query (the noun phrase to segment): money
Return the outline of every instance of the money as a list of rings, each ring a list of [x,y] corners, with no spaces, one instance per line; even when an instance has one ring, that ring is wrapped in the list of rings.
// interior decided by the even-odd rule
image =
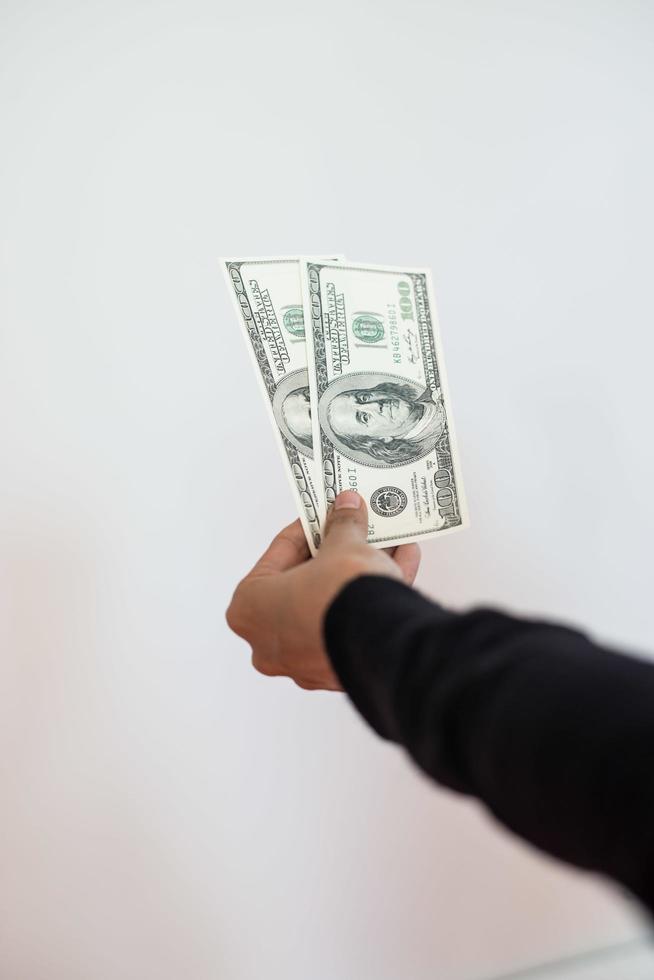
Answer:
[[[321,515],[341,490],[352,488],[365,498],[369,511],[368,542],[378,546],[392,546],[462,528],[467,520],[430,276],[428,270],[392,268],[303,258],[300,264],[307,339],[315,474],[321,473],[323,484],[319,511]]]
[[[325,516],[325,498],[313,448],[312,424],[299,261],[297,257],[276,258],[224,259],[222,263],[227,281],[265,399],[278,447],[284,460],[310,550],[315,553],[320,540],[320,528]]]

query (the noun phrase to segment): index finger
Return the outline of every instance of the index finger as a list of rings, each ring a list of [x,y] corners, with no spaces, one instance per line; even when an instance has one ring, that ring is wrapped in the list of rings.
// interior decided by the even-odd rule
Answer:
[[[300,520],[298,519],[278,533],[264,553],[251,570],[248,577],[258,577],[283,572],[300,564],[307,560],[310,554]]]

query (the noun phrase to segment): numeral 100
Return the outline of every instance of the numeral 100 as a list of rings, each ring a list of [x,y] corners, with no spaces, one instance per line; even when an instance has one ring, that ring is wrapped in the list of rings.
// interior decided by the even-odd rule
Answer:
[[[401,281],[398,284],[398,291],[400,295],[399,306],[401,314],[403,320],[414,320],[412,301],[411,303],[411,288],[408,283]]]

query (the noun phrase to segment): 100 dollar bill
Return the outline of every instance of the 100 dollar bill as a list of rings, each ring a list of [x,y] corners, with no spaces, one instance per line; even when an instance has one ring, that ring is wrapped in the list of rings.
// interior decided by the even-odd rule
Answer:
[[[369,509],[369,542],[381,546],[390,546],[461,528],[466,524],[465,506],[429,272],[317,260],[301,259],[301,275],[307,331],[308,360],[315,460],[322,476],[325,505],[329,505],[342,489],[355,489],[365,498]]]
[[[285,463],[309,546],[314,554],[320,540],[320,527],[325,515],[324,495],[314,457],[303,309],[302,303],[299,261],[297,257],[274,258],[222,259],[228,284],[264,396],[279,448]]]

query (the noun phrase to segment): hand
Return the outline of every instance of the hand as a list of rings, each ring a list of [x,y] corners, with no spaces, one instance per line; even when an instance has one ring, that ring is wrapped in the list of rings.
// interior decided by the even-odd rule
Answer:
[[[280,532],[249,574],[238,585],[226,615],[228,626],[252,646],[252,662],[257,671],[270,676],[288,676],[304,689],[342,690],[341,686],[332,668],[324,646],[322,632],[324,616],[331,603],[348,581],[363,575],[381,575],[413,584],[420,563],[420,550],[416,544],[401,545],[386,552],[367,545],[367,509],[363,498],[354,491],[345,491],[338,496],[328,515],[322,544],[316,557],[311,559],[299,520]]]

